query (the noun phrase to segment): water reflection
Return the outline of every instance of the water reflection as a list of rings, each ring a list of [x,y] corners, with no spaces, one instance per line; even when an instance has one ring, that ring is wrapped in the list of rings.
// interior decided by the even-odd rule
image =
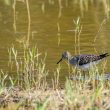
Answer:
[[[75,75],[69,77],[69,79],[74,80],[72,81],[82,80],[86,81],[87,80],[98,80],[99,81],[110,80],[110,73],[106,73],[108,74],[99,75],[95,75],[91,77],[87,76],[83,76]]]

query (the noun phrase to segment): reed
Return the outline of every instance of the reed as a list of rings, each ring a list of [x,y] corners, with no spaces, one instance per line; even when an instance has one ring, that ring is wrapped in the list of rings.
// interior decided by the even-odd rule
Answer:
[[[14,69],[15,71],[18,84],[18,85],[23,86],[25,87],[23,88],[29,88],[33,85],[35,85],[39,88],[41,85],[41,81],[43,85],[43,82],[45,78],[48,73],[49,72],[45,70],[45,58],[40,60],[40,64],[39,61],[39,59],[40,53],[39,53],[37,48],[35,47],[34,47],[31,49],[25,49],[25,48],[24,46],[23,56],[19,57],[18,54],[17,50],[13,47],[9,49],[9,65],[11,66],[12,70]],[[15,66],[12,65],[14,64]]]
[[[84,11],[88,11],[89,4],[90,5],[91,5],[98,8],[101,6],[103,7],[106,17],[109,18],[109,14],[110,2],[107,0],[96,0],[98,1],[94,0],[73,0],[73,5],[75,5],[75,4],[79,6],[80,7],[80,11],[82,16],[84,15]]]

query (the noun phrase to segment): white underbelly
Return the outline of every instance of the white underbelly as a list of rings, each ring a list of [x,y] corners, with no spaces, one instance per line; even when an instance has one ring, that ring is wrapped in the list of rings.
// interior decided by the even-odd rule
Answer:
[[[79,66],[79,64],[77,67],[83,70],[85,70],[89,69],[93,67],[96,67],[96,64],[100,62],[98,60],[97,62],[93,62]]]

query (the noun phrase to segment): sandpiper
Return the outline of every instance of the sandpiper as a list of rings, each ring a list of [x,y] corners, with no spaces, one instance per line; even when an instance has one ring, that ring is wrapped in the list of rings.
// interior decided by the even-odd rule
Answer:
[[[68,62],[70,64],[77,67],[78,68],[83,69],[81,70],[86,70],[90,69],[93,65],[95,65],[104,58],[110,55],[107,53],[106,53],[99,55],[89,54],[85,54],[77,55],[73,57],[67,50],[66,53],[65,51],[62,55],[62,57],[57,63],[57,64],[63,60],[64,59],[66,59]]]

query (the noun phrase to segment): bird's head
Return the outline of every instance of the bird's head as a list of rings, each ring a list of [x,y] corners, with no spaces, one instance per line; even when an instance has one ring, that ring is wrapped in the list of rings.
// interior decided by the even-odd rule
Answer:
[[[70,60],[69,59],[71,58],[71,54],[67,51],[66,51],[62,53],[62,57],[61,58],[57,63],[58,64],[59,63],[64,59]]]

